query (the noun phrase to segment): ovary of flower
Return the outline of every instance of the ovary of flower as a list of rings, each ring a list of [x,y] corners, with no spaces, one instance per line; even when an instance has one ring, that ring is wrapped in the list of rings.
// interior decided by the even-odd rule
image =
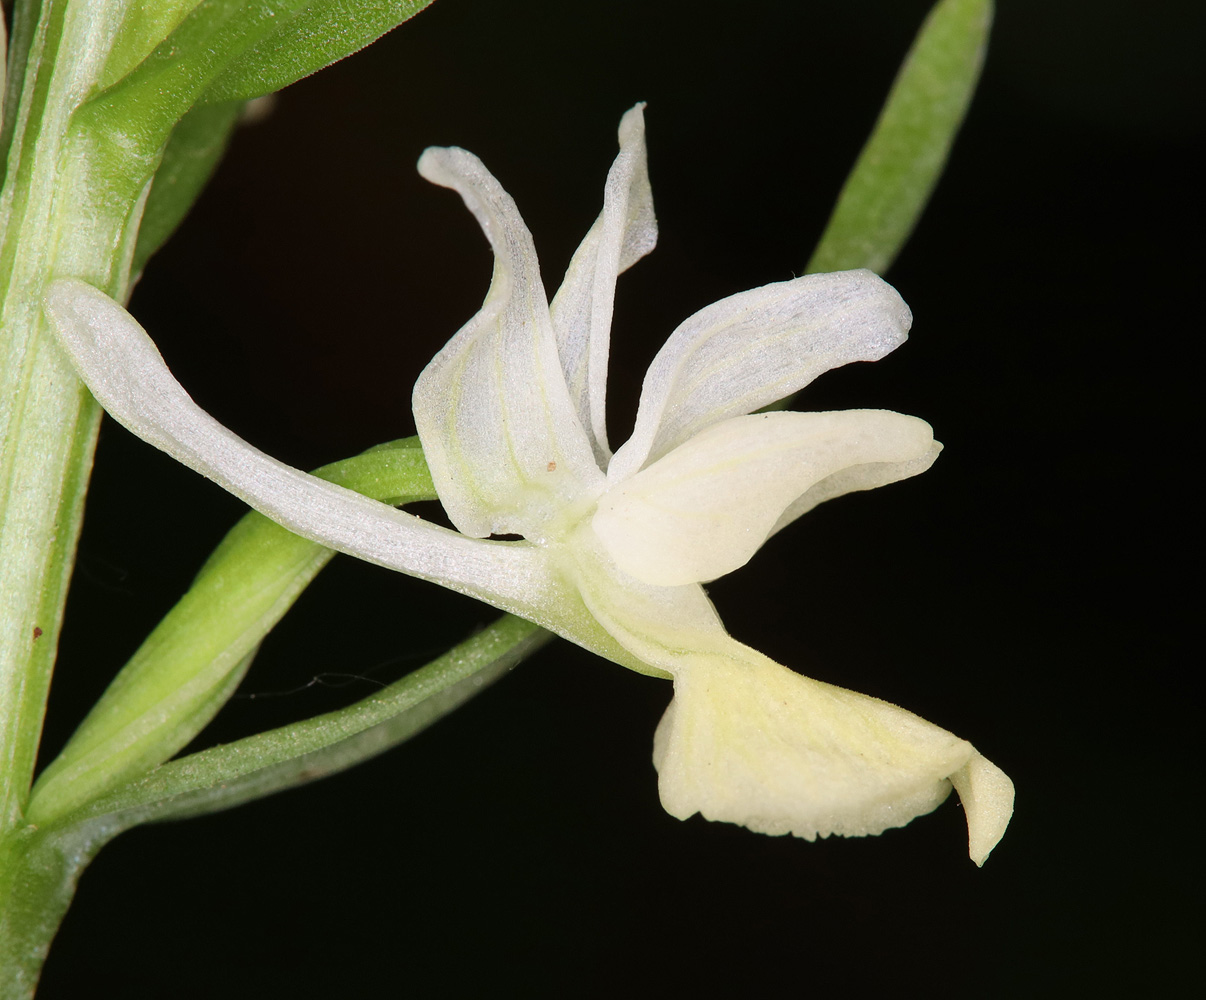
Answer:
[[[966,809],[971,857],[980,865],[1001,836],[1012,813],[1013,784],[968,743],[894,705],[797,675],[728,636],[700,584],[743,566],[768,537],[823,500],[914,476],[929,467],[940,449],[924,421],[884,410],[754,413],[837,365],[880,358],[904,341],[912,317],[896,291],[868,271],[812,275],[730,296],[694,314],[670,336],[647,372],[632,437],[612,455],[604,420],[609,334],[616,276],[654,248],[656,228],[646,164],[642,105],[621,120],[619,154],[607,178],[603,211],[578,249],[550,306],[543,287],[532,239],[511,199],[475,156],[458,148],[429,148],[418,163],[423,177],[458,191],[495,249],[494,277],[482,308],[423,371],[413,393],[415,423],[443,506],[458,531],[452,532],[292,469],[254,449],[200,410],[172,377],[148,336],[119,305],[85,283],[59,280],[49,289],[46,312],[67,354],[95,396],[119,422],[299,534],[352,555],[435,582],[524,616],[632,669],[674,679],[674,696],[653,741],[662,802],[671,815],[737,822],[757,831],[805,837],[877,834],[935,808],[955,785]],[[522,541],[491,541],[491,534],[521,535]]]

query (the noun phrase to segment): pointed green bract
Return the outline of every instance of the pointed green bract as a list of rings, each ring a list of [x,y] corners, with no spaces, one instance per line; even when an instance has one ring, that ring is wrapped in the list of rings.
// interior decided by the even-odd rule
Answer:
[[[160,0],[156,3],[132,3],[126,11],[97,83],[100,89],[108,89],[133,74],[146,63],[173,63],[191,82],[204,84],[206,103],[248,99],[272,93],[362,49],[427,6],[433,0]]]
[[[371,3],[337,3],[326,0],[204,0],[185,12],[188,4],[172,3],[169,17],[124,20],[110,57],[99,74],[103,89],[79,108],[72,121],[74,156],[87,158],[97,182],[109,190],[108,202],[133,205],[149,179],[156,173],[178,123],[198,104],[214,104],[260,96],[286,85],[356,51],[418,11],[431,0]],[[185,135],[197,141],[198,148],[208,148],[219,137],[214,118],[203,116],[186,127]],[[171,27],[171,31],[135,64],[134,59],[154,38],[154,32]],[[113,68],[126,71],[116,78]]]
[[[267,34],[223,72],[204,95],[205,102],[252,98],[274,92],[362,49],[427,6],[433,0],[314,0],[307,4],[298,5],[291,17],[279,17],[276,30]]]
[[[979,79],[993,11],[993,0],[942,0],[931,11],[904,62],[875,127],[844,186],[823,235],[805,270],[810,273],[865,268],[883,275],[909,238],[940,176]]]

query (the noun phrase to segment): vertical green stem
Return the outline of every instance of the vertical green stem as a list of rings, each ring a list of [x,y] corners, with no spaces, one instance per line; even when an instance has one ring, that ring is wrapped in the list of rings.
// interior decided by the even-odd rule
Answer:
[[[88,150],[69,146],[71,115],[86,96],[106,51],[96,40],[110,38],[127,0],[44,0],[30,38],[21,94],[7,104],[14,114],[0,207],[0,466],[0,670],[0,833],[19,825],[30,786],[99,418],[99,408],[80,386],[46,330],[40,307],[46,283],[56,277],[76,275],[124,299],[127,289],[132,237],[141,205],[116,204],[90,181]]]
[[[88,149],[69,146],[71,115],[88,94],[129,0],[31,0],[18,4],[12,55],[20,63],[10,66],[0,150],[4,153],[0,199],[0,558],[0,999],[32,997],[43,960],[73,893],[77,878],[104,838],[76,830],[68,834],[39,829],[24,820],[100,414],[99,408],[78,382],[46,330],[41,308],[44,286],[56,276],[77,276],[124,298],[140,202],[121,204],[91,182]]]

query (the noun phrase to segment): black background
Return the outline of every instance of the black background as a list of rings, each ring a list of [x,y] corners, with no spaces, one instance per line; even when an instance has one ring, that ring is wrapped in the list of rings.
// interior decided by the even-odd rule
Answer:
[[[1153,987],[1189,965],[1198,834],[1186,660],[1178,643],[1194,561],[1188,379],[1198,327],[1190,175],[1199,178],[1204,99],[1199,3],[1003,1],[982,86],[935,199],[890,277],[916,314],[911,341],[885,361],[826,374],[798,404],[804,408],[885,407],[926,417],[948,449],[926,476],[818,509],[710,591],[733,634],[807,674],[896,702],[976,743],[1018,786],[1014,823],[984,870],[970,864],[957,802],[877,839],[810,843],[665,816],[658,803],[649,745],[670,689],[557,641],[467,707],[402,748],[334,779],[214,817],[134,830],[107,847],[86,873],[47,965],[41,996],[310,997],[481,992],[534,996],[841,990],[998,996]],[[149,268],[131,306],[200,403],[264,450],[305,469],[413,432],[408,394],[420,368],[479,305],[490,275],[488,247],[456,196],[421,181],[412,166],[425,145],[457,143],[479,154],[520,204],[552,287],[598,210],[622,111],[645,99],[660,246],[618,285],[610,401],[613,443],[626,437],[643,368],[677,322],[716,298],[799,273],[928,3],[893,0],[728,3],[673,0],[592,4],[442,0],[369,50],[284,92],[270,118],[241,132],[195,213]],[[52,753],[241,511],[237,501],[106,423],[45,737]],[[200,746],[283,724],[363,697],[460,640],[494,613],[462,598],[341,557],[297,604]]]

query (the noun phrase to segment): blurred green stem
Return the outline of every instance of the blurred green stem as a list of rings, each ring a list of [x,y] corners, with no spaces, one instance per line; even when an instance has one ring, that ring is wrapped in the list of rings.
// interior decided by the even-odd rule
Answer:
[[[992,0],[940,0],[929,13],[908,52],[873,130],[847,178],[825,230],[804,272],[811,273],[867,268],[882,275],[887,271],[914,230],[944,169],[953,144],[976,89],[984,60],[994,7]]]

